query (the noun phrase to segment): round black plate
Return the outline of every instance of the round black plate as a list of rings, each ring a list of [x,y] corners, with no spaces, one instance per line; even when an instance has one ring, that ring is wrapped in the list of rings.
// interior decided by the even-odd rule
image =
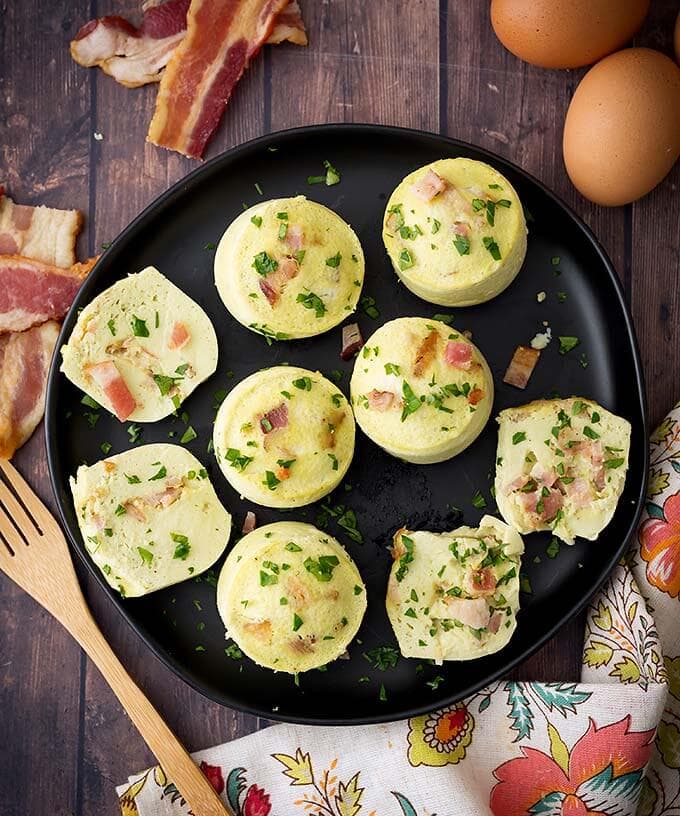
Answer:
[[[364,295],[375,298],[380,317],[371,319],[360,308],[357,318],[366,339],[381,324],[398,316],[452,313],[455,328],[468,329],[492,368],[496,385],[495,411],[554,394],[587,396],[632,422],[630,467],[625,490],[613,521],[596,542],[580,541],[547,558],[548,534],[527,535],[523,569],[526,579],[518,628],[509,646],[491,657],[437,667],[406,658],[385,672],[372,667],[363,654],[381,645],[396,645],[383,600],[391,561],[386,548],[398,526],[445,531],[460,523],[476,524],[484,511],[471,503],[478,490],[487,502],[486,512],[496,512],[491,490],[497,434],[493,419],[476,442],[451,462],[419,467],[392,459],[358,432],[356,454],[346,479],[330,499],[355,511],[364,544],[354,543],[332,517],[328,527],[354,557],[368,587],[369,607],[357,640],[350,645],[350,659],[294,679],[225,655],[224,631],[215,607],[213,581],[191,580],[141,599],[123,600],[105,584],[83,547],[67,481],[80,463],[102,459],[101,442],[111,442],[113,454],[131,447],[126,427],[104,411],[91,429],[81,395],[58,371],[60,355],[55,356],[49,380],[46,419],[49,467],[62,518],[76,550],[132,626],[156,654],[184,680],[218,702],[272,719],[327,724],[389,721],[432,710],[470,694],[528,656],[587,601],[617,562],[634,530],[644,495],[647,470],[644,391],[636,340],[618,279],[605,253],[582,222],[539,182],[503,159],[470,145],[435,135],[379,126],[329,125],[272,134],[236,148],[206,164],[161,196],[115,240],[84,284],[64,324],[59,346],[70,336],[79,308],[119,279],[152,263],[204,308],[214,324],[221,345],[218,371],[183,404],[199,436],[187,446],[205,465],[222,501],[233,515],[235,536],[248,509],[255,510],[260,525],[285,518],[317,523],[319,504],[284,513],[242,502],[226,482],[208,448],[215,411],[215,394],[263,367],[285,362],[324,372],[342,371],[341,388],[347,393],[352,363],[340,361],[340,327],[316,339],[271,345],[233,320],[218,298],[213,281],[214,244],[245,205],[266,198],[304,194],[333,208],[356,229],[367,256]],[[421,301],[397,282],[381,242],[381,222],[386,199],[403,176],[422,164],[447,156],[463,156],[490,162],[511,180],[529,213],[529,249],[523,269],[513,284],[492,302],[466,309],[448,310]],[[561,356],[555,339],[544,352],[525,392],[503,385],[502,378],[516,345],[528,343],[546,320],[555,335],[578,335],[580,347]],[[186,427],[179,417],[144,425],[140,442],[177,442]],[[337,166],[343,178],[338,186],[307,185],[307,176],[322,173],[325,158]],[[540,290],[548,295],[543,303],[536,302]]]

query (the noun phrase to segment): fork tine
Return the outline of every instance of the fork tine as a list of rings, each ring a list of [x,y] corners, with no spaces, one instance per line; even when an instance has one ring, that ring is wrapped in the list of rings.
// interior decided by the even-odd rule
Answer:
[[[4,506],[0,503],[0,532],[15,554],[18,554],[21,550],[26,548],[26,541],[16,528],[13,523]]]
[[[8,460],[0,460],[0,470],[4,475],[13,489],[22,501],[32,519],[31,525],[40,529],[43,533],[51,526],[57,526],[53,516],[21,475]]]
[[[30,535],[32,533],[40,534],[41,532],[35,521],[26,511],[4,481],[0,478],[0,505],[3,505],[11,519],[15,522],[16,526]]]

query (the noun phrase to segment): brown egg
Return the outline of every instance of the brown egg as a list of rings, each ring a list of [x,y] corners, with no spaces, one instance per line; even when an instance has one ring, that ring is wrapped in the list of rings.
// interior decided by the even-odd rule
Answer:
[[[571,180],[584,196],[597,203],[608,206],[622,205],[638,199],[653,189],[667,174],[680,154],[680,68],[668,57],[656,51],[644,48],[631,48],[610,55],[589,70],[577,88],[567,112],[563,140],[564,161]]]
[[[642,23],[650,5],[651,0],[542,0],[491,0],[491,21],[496,34],[505,47],[518,57],[530,63],[547,68],[571,68],[590,64],[621,47],[630,40]]]
[[[680,64],[680,11],[676,20],[674,34],[674,47],[676,59]]]

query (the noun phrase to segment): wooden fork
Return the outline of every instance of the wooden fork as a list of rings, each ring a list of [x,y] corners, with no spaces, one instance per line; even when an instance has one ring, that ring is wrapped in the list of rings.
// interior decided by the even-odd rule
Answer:
[[[77,641],[97,666],[162,767],[188,804],[195,816],[233,816],[232,812],[223,804],[207,779],[117,658],[92,617],[81,592],[64,535],[55,519],[10,462],[0,461],[0,569],[55,617]]]

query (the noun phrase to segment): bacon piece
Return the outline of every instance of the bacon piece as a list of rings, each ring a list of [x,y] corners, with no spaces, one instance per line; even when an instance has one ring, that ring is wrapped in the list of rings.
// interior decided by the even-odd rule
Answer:
[[[378,411],[383,412],[390,409],[395,403],[397,399],[396,395],[392,392],[388,391],[380,391],[373,389],[367,396],[370,407]]]
[[[288,4],[288,0],[192,0],[187,17],[187,34],[173,54],[161,80],[155,111],[147,137],[148,141],[194,158],[201,158],[208,141],[217,127],[235,86],[252,59],[259,51],[270,35],[277,17]]]
[[[131,516],[141,523],[145,523],[147,521],[147,517],[142,508],[143,503],[141,499],[132,499],[125,502],[123,505],[127,514]]]
[[[279,428],[287,427],[288,423],[288,410],[287,405],[284,401],[280,405],[266,413],[260,420],[260,427],[263,433],[267,434]]]
[[[495,611],[491,616],[487,627],[489,632],[492,634],[496,634],[499,630],[503,619],[503,615],[500,611]]]
[[[291,469],[288,467],[284,467],[282,466],[277,469],[276,476],[280,481],[284,481],[290,478],[291,473]]]
[[[286,256],[279,261],[278,270],[273,274],[279,275],[283,282],[286,282],[296,277],[299,270],[299,264],[294,258]]]
[[[449,340],[446,345],[445,349],[444,358],[447,364],[455,368],[466,370],[470,370],[472,363],[472,347],[466,342]]]
[[[114,362],[107,360],[87,367],[86,371],[103,391],[116,417],[121,421],[125,421],[134,411],[137,406],[136,402],[128,387]]]
[[[494,593],[497,584],[495,576],[492,569],[487,567],[472,571],[465,578],[466,590],[471,594],[477,596],[489,595]]]
[[[520,345],[516,349],[504,376],[503,381],[506,383],[521,389],[525,389],[541,354],[540,350],[525,346]]]
[[[190,340],[191,336],[184,323],[176,321],[173,326],[170,338],[168,342],[168,348],[171,350],[178,350],[184,347]]]
[[[261,278],[259,281],[259,287],[272,307],[276,305],[279,299],[279,293],[266,278]]]
[[[467,398],[468,403],[473,406],[477,405],[484,397],[484,391],[478,387],[474,387],[469,394]]]
[[[444,179],[431,169],[428,169],[427,173],[417,182],[411,188],[413,193],[419,198],[427,202],[432,201],[435,197],[446,189],[447,183]]]
[[[563,485],[567,495],[577,509],[586,506],[593,501],[594,497],[593,492],[587,480],[581,477],[576,477],[573,482]]]
[[[536,515],[541,521],[546,522],[550,521],[555,518],[563,503],[563,498],[561,492],[556,489],[551,489],[547,496],[542,496],[542,489],[534,492],[521,494],[521,500],[525,510],[530,513]]]
[[[170,506],[180,498],[183,488],[182,484],[176,484],[174,485],[167,485],[165,489],[156,493],[152,494],[144,499],[145,503],[156,508],[166,508]]]
[[[417,350],[413,370],[413,375],[419,377],[424,374],[436,355],[437,346],[439,335],[437,331],[431,331],[423,340]]]
[[[25,331],[0,335],[0,458],[9,459],[14,453],[31,435],[43,416],[47,374],[59,331],[59,326],[56,322],[50,321]]]
[[[470,225],[464,222],[455,222],[453,230],[454,234],[459,235],[465,237],[470,237],[471,233],[471,229]]]
[[[342,360],[349,360],[363,347],[364,341],[358,324],[352,323],[342,328],[342,346],[340,355]]]
[[[546,469],[540,463],[536,462],[531,469],[530,474],[533,479],[541,486],[552,487],[557,480],[557,474],[552,468]]]
[[[293,251],[301,250],[304,244],[304,233],[303,228],[299,225],[290,225],[286,233],[285,244]]]
[[[0,331],[21,331],[51,319],[61,320],[67,312],[84,278],[98,260],[94,258],[83,264],[75,264],[67,270],[20,256],[12,255],[0,257]]]
[[[99,66],[104,72],[126,87],[138,87],[148,83],[159,82],[164,69],[178,45],[185,37],[187,16],[190,0],[167,0],[163,3],[147,5],[141,25],[137,28],[121,16],[108,16],[89,22],[80,29],[70,47],[72,57],[79,64],[85,67]],[[298,3],[292,0],[276,19],[275,25],[267,42],[277,44],[286,40],[299,45],[307,45],[307,38]]]
[[[449,596],[445,596],[445,600],[448,616],[474,629],[486,628],[490,620],[490,611],[487,602],[484,598],[466,599],[457,598]]]
[[[286,256],[278,262],[276,270],[265,277],[261,278],[259,282],[259,287],[273,308],[278,302],[287,282],[297,276],[299,269],[299,263],[293,258]]]
[[[76,210],[65,210],[50,208],[43,206],[34,207],[16,204],[4,194],[4,187],[0,186],[0,255],[21,255],[50,265],[64,268],[72,266],[76,262],[75,249],[76,239],[82,225],[82,215]]]
[[[251,511],[248,511],[245,517],[242,527],[242,533],[245,535],[253,531],[256,527],[257,521],[255,513]]]

